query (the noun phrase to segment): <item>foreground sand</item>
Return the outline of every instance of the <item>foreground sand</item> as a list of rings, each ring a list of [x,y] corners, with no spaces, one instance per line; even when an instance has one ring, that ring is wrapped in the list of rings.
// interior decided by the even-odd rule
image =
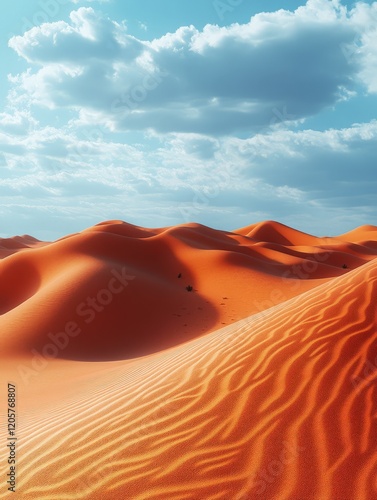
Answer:
[[[288,500],[372,500],[377,498],[377,309],[377,227],[364,226],[337,238],[316,238],[271,221],[227,233],[194,224],[151,230],[113,220],[47,245],[27,237],[3,240],[0,291],[0,325],[1,387],[12,381],[17,385],[17,498],[60,500],[78,498],[88,499],[235,500],[271,499]],[[0,448],[0,469],[3,479],[8,471],[6,444]],[[0,499],[9,497],[4,480],[0,488]],[[6,428],[0,428],[0,442],[6,443]]]

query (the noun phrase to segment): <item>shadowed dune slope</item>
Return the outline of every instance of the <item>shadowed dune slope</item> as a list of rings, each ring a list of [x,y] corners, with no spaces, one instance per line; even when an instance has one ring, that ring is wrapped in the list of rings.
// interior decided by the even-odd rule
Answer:
[[[344,234],[339,237],[340,239],[344,239],[345,241],[355,243],[360,245],[366,248],[370,248],[375,251],[377,248],[377,226],[368,225],[364,225],[359,227],[354,230]]]
[[[57,360],[51,361],[26,383],[22,375],[31,364],[29,358],[15,358],[14,378],[19,385],[19,399],[24,409],[19,421],[19,433],[23,435],[18,447],[18,499],[69,500],[73,498],[96,500],[256,500],[374,500],[377,496],[377,367],[377,324],[376,315],[377,287],[377,261],[372,260],[266,310],[175,347],[133,361],[105,363],[88,363]],[[41,387],[46,397],[39,402]],[[96,255],[104,242],[97,242]],[[7,497],[1,489],[0,499]],[[191,255],[185,243],[183,249]]]
[[[370,237],[371,229],[360,229],[350,244],[344,239],[313,237],[274,222],[262,223],[234,233],[217,230],[194,223],[166,228],[146,229],[119,221],[108,221],[44,246],[28,237],[12,239],[14,249],[21,244],[18,252],[0,260],[0,355],[32,356],[36,352],[64,359],[98,361],[128,359],[150,354],[185,342],[252,314],[272,307],[340,275],[346,274],[376,256],[377,250],[353,241]],[[70,343],[63,339],[66,334],[70,336]],[[32,248],[25,248],[28,241]]]

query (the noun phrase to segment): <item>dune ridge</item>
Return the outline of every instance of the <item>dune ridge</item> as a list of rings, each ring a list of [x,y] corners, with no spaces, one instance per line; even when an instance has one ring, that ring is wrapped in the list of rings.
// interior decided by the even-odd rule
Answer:
[[[19,251],[25,249],[35,248],[47,245],[47,242],[43,242],[29,235],[24,235],[22,236],[17,236],[10,238],[0,238],[0,259],[1,259]]]
[[[303,234],[274,223],[244,229],[247,234],[219,232],[197,225],[147,230],[112,221],[44,247],[19,253],[37,268],[40,277],[29,297],[0,317],[0,324],[13,326],[12,337],[1,334],[6,361],[13,363],[7,368],[19,385],[21,442],[18,448],[18,498],[61,500],[77,498],[100,500],[127,498],[134,500],[157,499],[270,500],[374,500],[377,496],[377,401],[376,397],[377,367],[377,263],[372,243],[376,228],[369,226],[336,238],[298,237]],[[204,324],[200,309],[214,314],[204,331],[184,329],[182,323],[164,324],[167,333],[156,342],[155,331],[146,327],[144,341],[156,346],[131,357],[126,349],[118,359],[83,359],[87,346],[105,331],[113,350],[119,352],[119,338],[109,334],[99,316],[92,322],[99,326],[76,340],[36,374],[26,379],[25,368],[32,368],[32,354],[23,345],[42,347],[43,334],[30,337],[15,319],[27,310],[32,317],[39,300],[49,302],[55,322],[67,304],[62,300],[74,291],[76,301],[82,300],[77,278],[87,276],[83,294],[107,282],[109,270],[126,264],[135,277],[124,290],[133,307],[141,300],[143,287],[151,285],[152,269],[147,267],[151,253],[155,255],[153,281],[159,285],[153,290],[164,297],[153,311],[155,322],[164,321],[163,303],[177,294],[200,326]],[[178,261],[198,290],[189,294],[176,274]],[[243,305],[228,317],[221,311],[232,298]],[[2,264],[18,267],[17,254],[6,258]],[[148,314],[149,300],[139,303],[139,315]],[[117,242],[117,248],[108,252],[108,241]],[[59,256],[62,260],[59,274],[54,264]],[[160,251],[165,255],[169,247],[168,259],[159,260]],[[213,271],[203,275],[211,262]],[[244,294],[253,300],[241,302]],[[113,312],[124,305],[114,304]],[[41,402],[41,393],[50,395]],[[171,279],[164,277],[174,269]],[[225,317],[230,324],[220,325]],[[222,289],[218,295],[220,274]],[[166,342],[173,334],[175,342]],[[8,497],[0,489],[0,498]]]
[[[342,240],[309,236],[282,225],[270,223],[256,225],[258,233],[265,240],[255,239],[256,233],[247,229],[248,234],[253,233],[254,237],[211,229],[197,224],[189,224],[170,228],[146,229],[118,221],[109,221],[49,244],[22,250],[3,259],[0,264],[0,326],[4,332],[0,339],[1,353],[14,352],[16,347],[20,355],[28,355],[32,346],[39,350],[46,344],[48,331],[53,334],[62,330],[69,320],[79,325],[83,333],[60,354],[67,359],[100,361],[131,358],[152,353],[181,343],[209,332],[292,297],[363,264],[377,255],[377,250],[353,242],[348,244]],[[118,276],[118,290],[123,286],[122,293],[104,292],[114,276]],[[140,303],[150,314],[140,314]],[[192,286],[195,293],[187,294],[186,286]],[[130,286],[122,280],[121,275],[128,276]],[[106,338],[102,335],[105,329],[110,330]],[[296,244],[281,244],[282,239]],[[28,318],[26,332],[24,318]]]

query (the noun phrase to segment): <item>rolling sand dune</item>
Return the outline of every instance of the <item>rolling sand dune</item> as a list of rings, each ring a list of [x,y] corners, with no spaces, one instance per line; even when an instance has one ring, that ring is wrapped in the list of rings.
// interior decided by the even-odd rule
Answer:
[[[17,385],[17,498],[28,499],[237,500],[373,500],[377,498],[377,260],[377,226],[363,226],[341,236],[316,238],[270,220],[228,233],[196,224],[154,229],[141,228],[119,221],[109,221],[46,245],[10,239],[2,247],[12,250],[0,263],[0,346],[2,387],[9,381]],[[6,478],[7,457],[3,447],[0,452],[0,469]],[[0,499],[10,497],[4,486],[0,491]],[[6,443],[5,428],[0,429],[1,442]]]
[[[48,243],[40,241],[28,235],[18,236],[11,238],[0,238],[0,258],[6,257],[23,249],[34,248],[44,246],[48,244]]]

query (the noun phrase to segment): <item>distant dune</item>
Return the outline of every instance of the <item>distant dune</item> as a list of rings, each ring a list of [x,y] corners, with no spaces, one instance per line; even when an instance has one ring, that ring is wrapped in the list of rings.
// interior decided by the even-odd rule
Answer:
[[[28,235],[18,236],[11,238],[0,238],[0,258],[3,258],[17,252],[22,249],[39,247],[47,245],[49,243],[42,242]]]
[[[17,385],[18,424],[17,498],[25,499],[240,500],[375,500],[377,496],[377,226],[363,226],[338,237],[315,237],[270,220],[226,233],[194,223],[158,229],[139,228],[121,221],[109,221],[48,244],[27,236],[0,240],[0,328],[1,386],[11,381]],[[7,450],[0,449],[0,469],[4,478],[7,474]],[[0,499],[10,497],[4,485],[0,490]],[[0,428],[1,443],[7,440],[4,426]]]

